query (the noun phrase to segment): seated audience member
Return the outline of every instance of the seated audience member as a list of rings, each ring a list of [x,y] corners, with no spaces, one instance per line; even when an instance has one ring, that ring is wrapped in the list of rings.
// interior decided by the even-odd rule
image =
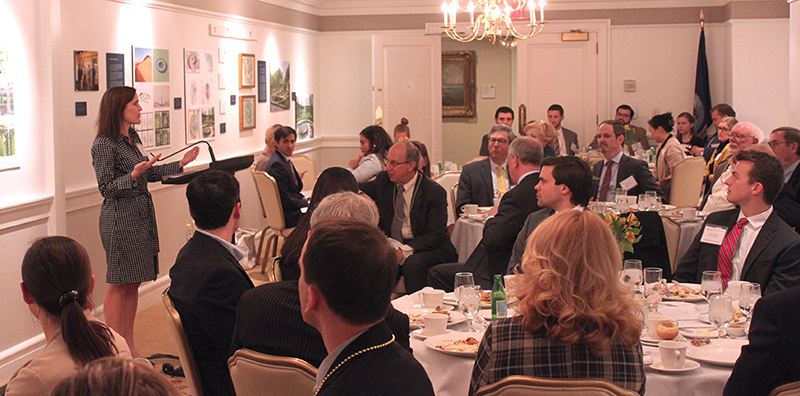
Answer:
[[[629,105],[623,104],[616,109],[615,117],[615,121],[621,123],[624,132],[626,128],[634,130],[635,142],[628,145],[627,151],[629,155],[634,155],[637,149],[650,150],[650,145],[647,135],[647,131],[643,128],[636,126],[630,124],[634,114],[633,110]],[[594,140],[590,144],[590,149],[596,149],[600,148],[598,141],[599,136],[595,136]]]
[[[275,131],[276,150],[267,163],[266,172],[275,179],[278,187],[284,216],[285,225],[288,229],[296,226],[302,216],[301,208],[308,207],[308,202],[301,192],[303,189],[302,175],[298,173],[290,159],[295,148],[296,138],[296,133],[293,128],[284,126]]]
[[[732,117],[726,117],[719,121],[716,130],[717,134],[716,137],[720,143],[712,153],[711,158],[707,163],[704,173],[704,180],[706,187],[706,192],[710,193],[712,186],[716,181],[728,168],[728,161],[733,154],[730,150],[729,141],[729,135],[732,129],[739,121]]]
[[[576,209],[582,210],[587,206],[591,196],[592,171],[586,162],[576,157],[561,156],[543,159],[538,185],[536,185],[536,196],[538,205],[543,208],[529,215],[516,238],[508,265],[507,273],[514,273],[513,269],[520,264],[530,235],[541,223],[555,213]]]
[[[412,144],[419,150],[420,154],[420,164],[418,165],[418,169],[421,173],[429,178],[432,178],[431,165],[427,148],[425,144],[421,142],[417,141],[411,141]]]
[[[793,288],[766,296],[758,300],[754,309],[748,336],[749,344],[744,346],[725,387],[723,396],[766,396],[775,388],[784,384],[800,381],[800,313],[800,287]]]
[[[267,168],[267,163],[269,159],[275,151],[277,143],[274,138],[274,134],[277,129],[283,126],[279,124],[275,124],[266,129],[265,140],[265,147],[263,151],[256,157],[254,162],[256,170],[266,172]]]
[[[720,143],[720,141],[717,135],[718,131],[716,129],[719,123],[723,118],[730,117],[736,117],[736,113],[730,105],[723,103],[721,103],[712,107],[711,114],[712,125],[710,125],[702,132],[707,142],[705,148],[701,151],[696,149],[692,153],[696,155],[702,154],[706,162],[710,160],[713,152]],[[730,126],[731,129],[734,126]]]
[[[400,346],[384,320],[391,303],[391,294],[396,282],[397,268],[394,252],[378,228],[365,222],[347,218],[338,218],[320,222],[313,227],[301,260],[301,278],[299,282],[299,294],[303,319],[321,334],[328,355],[322,362],[317,373],[315,395],[410,395],[434,395],[432,385],[424,369],[409,351]]]
[[[379,226],[386,235],[403,244],[396,251],[399,260],[410,252],[403,262],[400,271],[404,277],[405,289],[409,294],[425,287],[428,270],[436,264],[456,261],[457,253],[450,240],[447,230],[447,192],[436,182],[422,175],[418,170],[420,153],[411,142],[401,142],[395,144],[390,150],[388,155],[387,170],[379,174],[374,181],[360,184],[360,189],[376,203],[380,216]]]
[[[530,121],[523,129],[523,135],[534,138],[539,142],[543,149],[543,157],[545,158],[555,156],[557,155],[556,148],[558,144],[558,136],[553,125],[546,121]]]
[[[241,210],[238,181],[229,173],[217,170],[204,172],[189,183],[186,192],[190,213],[198,229],[180,251],[170,272],[171,283],[169,294],[179,314],[196,362],[203,391],[206,395],[235,395],[227,365],[228,353],[235,323],[237,305],[241,294],[254,287],[252,282],[241,266],[240,261],[246,254],[230,242],[239,225]]]
[[[666,203],[670,202],[669,201],[671,189],[672,175],[674,169],[678,162],[685,158],[683,148],[678,139],[671,135],[673,121],[671,113],[666,113],[655,116],[648,121],[651,135],[657,143],[655,169],[656,180],[664,194]]]
[[[622,188],[627,191],[627,195],[634,196],[650,191],[656,192],[658,196],[663,197],[663,193],[654,178],[648,166],[647,162],[630,157],[623,153],[623,146],[625,139],[623,123],[609,119],[599,125],[597,134],[599,149],[605,160],[596,162],[593,167],[593,175],[596,179],[593,183],[593,196],[597,202],[615,202],[616,188]]]
[[[401,139],[405,139],[410,140],[410,128],[408,127],[409,121],[403,116],[400,123],[395,126],[393,133],[394,141],[397,142]]]
[[[542,150],[538,140],[530,137],[521,137],[514,140],[509,149],[508,166],[511,176],[518,184],[504,195],[498,207],[492,209],[483,228],[481,241],[464,264],[455,263],[439,265],[428,271],[428,285],[448,291],[453,291],[455,273],[470,272],[474,274],[474,281],[485,289],[492,289],[494,274],[504,274],[518,233],[527,217],[540,209],[536,197],[536,187],[539,182],[539,171],[542,160]]]
[[[792,127],[780,127],[771,132],[769,144],[784,169],[784,179],[785,183],[781,195],[786,194],[788,199],[800,204],[800,169],[797,168],[800,163],[800,130]],[[787,217],[780,213],[780,205],[776,204],[780,216],[785,219]],[[795,229],[800,231],[800,228]]]
[[[640,334],[642,326],[639,310],[630,293],[619,280],[621,255],[610,229],[596,213],[568,210],[552,216],[537,227],[528,241],[522,265],[523,273],[518,275],[516,297],[521,299],[517,316],[491,322],[481,341],[470,384],[470,396],[482,387],[512,375],[552,378],[597,378],[607,380],[623,388],[643,394],[645,381]]]
[[[703,139],[696,135],[695,130],[694,132],[695,119],[693,115],[687,112],[683,112],[676,118],[676,126],[677,132],[676,136],[683,147],[686,156],[697,156],[702,155],[702,151],[705,145],[705,143]],[[699,148],[698,154],[693,154],[692,151]]]
[[[673,277],[676,281],[700,283],[703,271],[718,270],[722,273],[723,287],[729,280],[741,280],[760,284],[765,296],[800,284],[800,238],[774,211],[772,205],[783,185],[783,171],[778,160],[770,155],[759,151],[745,150],[735,156],[736,161],[730,177],[724,182],[727,187],[727,200],[740,208],[710,214],[674,272]]]
[[[348,164],[348,169],[353,175],[358,183],[366,182],[374,178],[377,174],[385,169],[386,157],[388,151],[392,144],[391,139],[384,129],[380,126],[376,125],[365,127],[359,134],[359,138],[361,154],[351,159]]]
[[[90,298],[95,282],[88,253],[79,243],[67,237],[54,236],[40,239],[34,242],[25,255],[22,262],[22,281],[21,286],[23,299],[42,327],[46,341],[44,348],[38,356],[21,367],[11,378],[5,390],[5,396],[49,396],[58,383],[80,367],[96,359],[116,355],[130,359],[131,355],[125,339],[109,327],[92,316]]]
[[[292,280],[264,284],[242,294],[237,310],[237,318],[230,351],[231,356],[237,349],[246,348],[266,354],[300,358],[318,368],[327,354],[323,340],[318,331],[303,321],[298,293],[298,280]],[[377,225],[379,218],[377,210],[372,202],[351,192],[341,192],[324,197],[314,212],[310,222],[311,228],[319,222],[327,219],[347,217],[373,225]],[[386,317],[386,323],[402,347],[409,350],[409,317],[390,307]]]
[[[718,126],[716,130],[724,135],[719,138],[724,137],[725,132],[728,132],[728,148],[731,157],[746,149],[759,144],[763,138],[763,132],[759,127],[752,123],[748,122],[737,122],[728,131],[725,127],[721,119],[717,124],[723,124],[722,129]],[[713,171],[715,175],[709,194],[703,206],[703,211],[708,212],[712,212],[733,209],[734,205],[727,201],[727,189],[725,182],[731,175],[732,169],[731,158],[720,162]],[[736,120],[734,119],[728,121],[731,122]]]
[[[285,240],[280,251],[281,257],[279,263],[282,280],[298,280],[300,275],[298,261],[310,227],[310,219],[321,200],[327,196],[342,191],[359,192],[358,185],[352,174],[345,169],[337,167],[332,167],[323,171],[319,176],[314,186],[308,210],[298,224]]]
[[[511,108],[506,106],[501,106],[496,110],[495,114],[494,125],[503,125],[513,128],[514,112]],[[491,132],[482,137],[481,147],[479,151],[479,156],[489,156],[490,152],[489,141]],[[513,135],[513,131],[509,129],[509,133]]]
[[[146,362],[112,357],[108,357],[96,360],[74,372],[54,389],[52,396],[180,396],[181,394],[166,378]]]
[[[579,150],[577,133],[568,129],[562,127],[562,121],[565,119],[563,106],[557,104],[553,104],[548,108],[547,115],[547,119],[553,126],[558,136],[556,147],[556,155],[567,155],[574,156]]]
[[[475,204],[486,207],[494,205],[494,198],[499,198],[513,186],[506,161],[510,144],[515,138],[510,127],[497,124],[490,130],[489,156],[487,158],[464,165],[459,178],[459,186],[457,190],[456,205],[456,214],[462,214],[461,207],[466,204]]]

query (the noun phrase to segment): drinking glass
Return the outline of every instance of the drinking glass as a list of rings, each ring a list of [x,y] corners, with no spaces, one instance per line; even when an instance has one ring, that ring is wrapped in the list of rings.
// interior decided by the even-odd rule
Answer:
[[[474,286],[474,275],[470,272],[460,272],[455,274],[454,290],[454,294],[456,301],[460,301],[459,290],[461,286]]]
[[[723,328],[730,324],[733,319],[733,310],[731,298],[729,295],[719,294],[711,296],[709,300],[709,307],[708,318],[711,323],[719,332],[720,337],[727,337],[727,331],[723,332]]]
[[[458,287],[459,301],[459,311],[463,313],[469,319],[468,332],[477,332],[480,331],[474,328],[474,316],[478,311],[480,309],[481,291],[479,286],[471,285],[466,285]]]
[[[623,281],[627,286],[632,286],[637,293],[640,289],[643,281],[642,261],[634,259],[629,259],[624,261],[623,274]]]
[[[721,275],[719,271],[703,271],[701,283],[701,294],[705,300],[710,302],[710,296],[722,293],[722,288]]]
[[[760,284],[756,283],[751,283],[750,288],[750,297],[748,303],[748,309],[745,313],[749,319],[752,315],[752,311],[756,303],[761,297],[761,288]]]
[[[644,211],[648,209],[649,207],[649,200],[646,194],[639,194],[638,197],[638,206],[640,211]]]
[[[644,268],[644,296],[646,301],[651,302],[662,302],[662,289],[661,285],[662,273],[662,268]]]
[[[746,317],[750,318],[751,308],[751,304],[750,302],[752,294],[752,283],[744,283],[741,285],[740,292],[738,302],[739,307]]]
[[[647,201],[649,210],[656,210],[658,209],[657,204],[658,206],[658,197],[656,192],[654,191],[647,191],[645,194],[647,198]]]

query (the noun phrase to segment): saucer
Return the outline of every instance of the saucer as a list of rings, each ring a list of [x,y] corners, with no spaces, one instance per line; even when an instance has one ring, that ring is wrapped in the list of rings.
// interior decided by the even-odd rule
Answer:
[[[667,372],[686,372],[698,369],[701,365],[697,362],[692,360],[686,359],[684,363],[683,367],[677,368],[667,368],[663,366],[660,361],[655,362],[648,367],[658,371]]]
[[[687,338],[718,338],[719,334],[718,330],[714,328],[704,327],[688,327],[686,328],[680,328],[680,334]]]
[[[411,332],[411,334],[415,337],[419,339],[424,340],[431,336],[424,334],[423,329],[416,329]],[[445,333],[442,334],[447,334],[455,332],[454,330],[446,329]]]
[[[685,341],[685,338],[680,335],[680,334],[671,340],[667,340],[659,337],[658,336],[654,337],[649,336],[648,334],[640,335],[640,341],[644,344],[652,345],[657,346],[659,342],[666,341]]]

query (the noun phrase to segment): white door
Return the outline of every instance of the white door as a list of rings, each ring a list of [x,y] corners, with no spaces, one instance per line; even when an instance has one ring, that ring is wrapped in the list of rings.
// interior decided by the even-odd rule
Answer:
[[[518,70],[517,81],[518,103],[527,105],[527,120],[546,120],[548,106],[557,103],[564,107],[564,120],[561,125],[576,132],[579,137],[579,145],[586,148],[596,133],[598,110],[598,61],[597,32],[590,32],[590,40],[583,42],[562,42],[560,32],[543,33],[532,39],[519,41],[517,53]]]
[[[382,125],[391,136],[394,127],[404,117],[408,119],[412,140],[422,141],[427,147],[432,164],[442,160],[441,126],[442,122],[441,69],[441,36],[422,36],[418,34],[412,35],[372,35],[373,52],[373,111],[378,107],[382,108],[383,120]]]

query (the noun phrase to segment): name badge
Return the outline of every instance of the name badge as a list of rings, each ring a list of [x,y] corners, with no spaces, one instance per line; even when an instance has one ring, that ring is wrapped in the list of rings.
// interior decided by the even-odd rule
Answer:
[[[716,226],[710,225],[705,226],[700,242],[705,243],[721,246],[728,228]]]
[[[632,189],[638,185],[637,181],[635,180],[633,176],[630,176],[624,180],[620,183],[620,187],[628,191]]]

